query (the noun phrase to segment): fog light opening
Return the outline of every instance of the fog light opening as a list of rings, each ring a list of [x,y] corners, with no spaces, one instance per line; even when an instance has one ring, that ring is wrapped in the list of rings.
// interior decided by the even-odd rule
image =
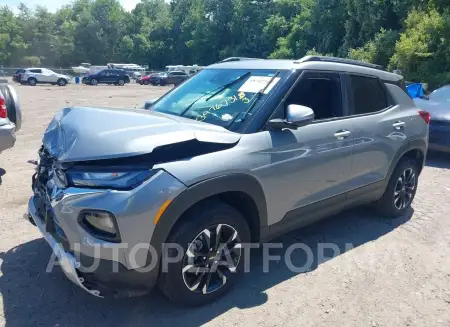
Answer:
[[[101,211],[85,210],[80,215],[80,222],[83,227],[95,237],[100,239],[109,241],[114,242],[120,242],[120,240],[117,223],[115,217],[110,213],[105,211]]]

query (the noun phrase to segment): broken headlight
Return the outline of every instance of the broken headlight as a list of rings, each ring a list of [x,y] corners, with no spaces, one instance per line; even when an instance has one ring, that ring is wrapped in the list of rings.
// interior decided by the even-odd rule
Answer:
[[[80,171],[67,171],[67,177],[68,181],[71,186],[80,187],[109,188],[119,190],[129,190],[138,186],[156,174],[159,170],[142,170],[138,171],[107,172],[103,171],[92,172]]]

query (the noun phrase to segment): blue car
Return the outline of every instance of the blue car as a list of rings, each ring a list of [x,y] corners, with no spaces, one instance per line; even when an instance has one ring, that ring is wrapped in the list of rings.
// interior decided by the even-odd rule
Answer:
[[[427,96],[418,97],[412,98],[417,107],[425,110],[431,114],[431,119],[429,127],[429,149],[433,151],[450,153],[450,85],[446,85],[434,91]]]

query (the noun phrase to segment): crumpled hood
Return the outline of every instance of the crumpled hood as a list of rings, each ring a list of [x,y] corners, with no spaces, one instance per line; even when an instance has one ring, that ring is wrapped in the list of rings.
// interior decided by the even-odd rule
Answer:
[[[71,107],[62,110],[56,114],[44,134],[43,141],[44,147],[60,162],[86,161],[129,157],[150,153],[156,148],[167,145],[194,140],[201,142],[224,144],[236,144],[240,138],[240,134],[231,132],[221,127],[180,117],[138,109],[117,109],[101,108]]]

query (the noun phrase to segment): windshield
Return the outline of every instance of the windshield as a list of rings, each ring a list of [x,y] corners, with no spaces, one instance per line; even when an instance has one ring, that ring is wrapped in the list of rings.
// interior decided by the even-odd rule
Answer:
[[[280,79],[284,76],[284,72],[278,72],[274,70],[223,69],[208,69],[202,71],[188,80],[179,87],[154,104],[150,110],[184,117],[221,126],[231,130],[236,130],[238,125],[255,112],[257,103],[278,86]]]
[[[450,87],[448,86],[444,86],[432,92],[429,96],[429,98],[435,101],[446,101],[444,102],[450,101]]]

